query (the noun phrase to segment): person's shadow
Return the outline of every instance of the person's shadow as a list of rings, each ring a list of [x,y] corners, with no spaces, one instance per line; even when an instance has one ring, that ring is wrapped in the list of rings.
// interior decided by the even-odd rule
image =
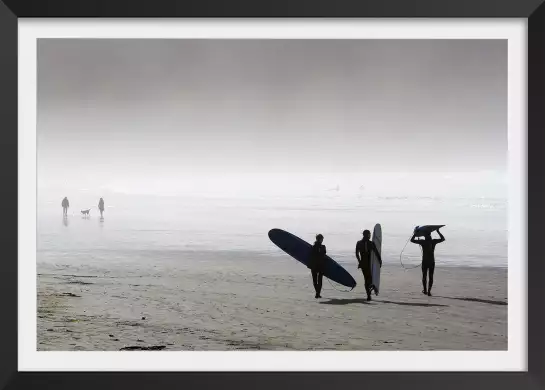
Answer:
[[[471,302],[481,303],[486,304],[495,305],[506,306],[509,304],[505,301],[495,300],[476,298],[468,297],[454,297],[436,296],[439,298],[449,299],[456,300]]]
[[[364,298],[357,298],[353,299],[330,299],[327,301],[323,301],[319,303],[321,304],[337,305],[358,304],[370,304],[374,301],[368,301]]]
[[[430,307],[448,307],[448,305],[427,303],[421,302],[400,302],[384,300],[378,300],[368,301],[364,298],[357,298],[353,299],[330,299],[329,301],[319,302],[322,304],[339,305],[356,304],[360,304],[381,303],[400,305],[407,306]]]
[[[63,224],[66,228],[69,225],[68,218],[65,214],[63,217]]]

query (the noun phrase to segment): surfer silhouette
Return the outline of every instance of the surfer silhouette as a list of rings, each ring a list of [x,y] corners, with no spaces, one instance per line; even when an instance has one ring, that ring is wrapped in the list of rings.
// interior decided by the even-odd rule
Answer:
[[[422,249],[422,281],[423,289],[422,293],[431,296],[431,290],[433,285],[434,277],[435,260],[434,253],[436,245],[446,240],[439,229],[436,230],[440,237],[439,239],[432,239],[431,233],[427,233],[422,240],[416,238],[416,228],[411,239],[412,243],[420,245]],[[429,274],[429,282],[427,286],[427,277]]]
[[[63,209],[63,216],[67,216],[67,211],[69,207],[69,202],[67,198],[68,197],[64,197],[61,204]]]
[[[311,249],[310,259],[309,263],[309,267],[311,271],[313,281],[313,285],[316,293],[315,298],[321,298],[320,292],[321,293],[325,262],[326,250],[326,246],[322,244],[324,238],[322,234],[317,234],[315,242]]]
[[[376,287],[372,284],[371,263],[371,253],[374,252],[379,260],[381,267],[382,265],[382,260],[379,252],[376,247],[374,243],[370,240],[371,234],[369,230],[363,230],[363,239],[357,242],[355,251],[358,262],[358,266],[362,271],[364,278],[365,284],[365,288],[367,295],[367,301],[371,301],[371,292],[374,288],[376,294]]]
[[[101,218],[103,218],[104,206],[104,202],[103,198],[100,198],[98,205],[98,208],[100,212]]]

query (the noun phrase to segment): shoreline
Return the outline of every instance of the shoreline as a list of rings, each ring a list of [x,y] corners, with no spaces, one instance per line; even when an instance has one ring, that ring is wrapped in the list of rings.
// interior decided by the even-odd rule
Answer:
[[[106,255],[122,252],[127,256],[137,254],[142,257],[154,258],[158,258],[162,261],[179,261],[188,257],[192,261],[208,261],[214,257],[231,259],[236,256],[242,261],[256,261],[261,258],[265,258],[286,263],[297,261],[293,259],[279,248],[275,248],[268,250],[244,249],[222,249],[221,251],[214,249],[167,249],[151,248],[147,249],[133,248],[123,248],[110,249],[98,248],[78,249],[78,255],[102,255],[106,261]],[[450,260],[448,256],[442,256],[436,260],[436,268],[477,269],[488,269],[492,270],[497,269],[508,270],[508,264],[476,264],[476,262],[467,263],[463,263]],[[38,265],[43,264],[52,264],[52,261],[47,261],[39,258],[44,256],[53,258],[65,257],[69,258],[74,257],[74,251],[68,251],[61,253],[56,249],[39,249],[37,253]],[[336,252],[328,254],[338,263],[344,267],[349,267],[356,264],[356,259],[354,253],[350,252]],[[403,269],[403,267],[398,260],[390,260],[396,256],[393,256],[383,253],[384,258],[383,261],[388,268],[395,267]],[[409,264],[405,264],[409,267],[418,268],[420,264],[416,267],[416,262]]]

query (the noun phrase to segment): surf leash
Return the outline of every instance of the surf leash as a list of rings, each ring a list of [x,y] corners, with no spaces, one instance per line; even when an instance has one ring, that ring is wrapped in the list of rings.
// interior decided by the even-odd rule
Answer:
[[[399,257],[402,267],[406,270],[414,269],[418,267],[422,264],[422,262],[415,266],[411,267],[407,267],[403,264],[402,260],[402,256],[404,251],[412,236],[407,240],[407,241],[404,246],[400,254],[400,257]],[[422,248],[420,247],[421,252],[422,252]]]
[[[332,286],[334,290],[341,292],[349,292],[353,290],[353,288],[349,290],[341,290],[335,287],[329,278],[326,277],[326,278],[331,286]]]

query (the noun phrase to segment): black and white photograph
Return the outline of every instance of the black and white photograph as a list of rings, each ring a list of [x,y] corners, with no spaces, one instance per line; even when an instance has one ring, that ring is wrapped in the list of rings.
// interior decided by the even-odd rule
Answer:
[[[36,43],[37,295],[37,351],[506,351],[508,347],[508,41],[494,39],[41,39]]]

